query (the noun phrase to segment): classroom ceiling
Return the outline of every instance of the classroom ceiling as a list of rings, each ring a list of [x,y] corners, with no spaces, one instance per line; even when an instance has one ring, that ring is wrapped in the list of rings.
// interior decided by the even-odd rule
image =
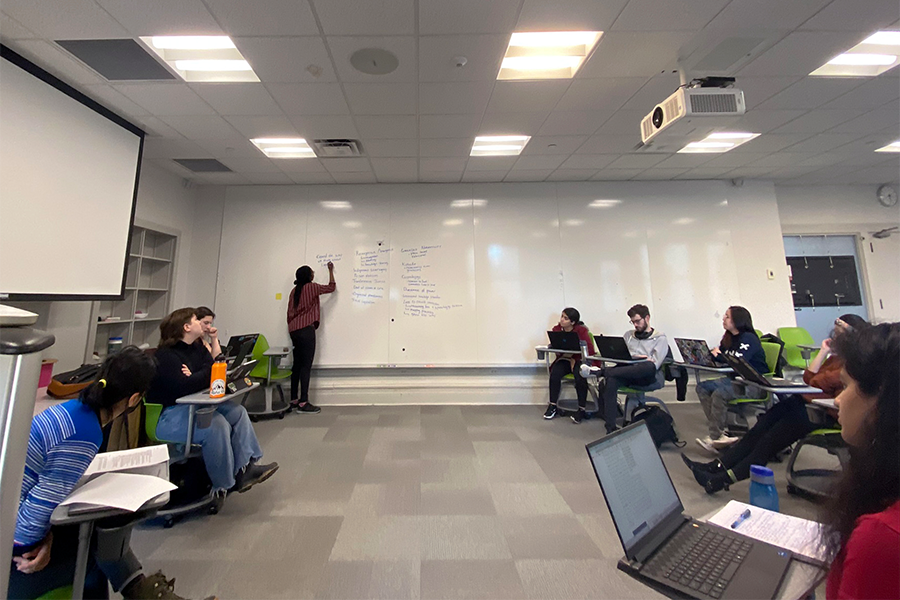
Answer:
[[[814,78],[807,74],[878,30],[900,30],[900,6],[891,0],[84,0],[2,0],[1,42],[148,131],[144,159],[201,184],[330,184],[335,183],[656,180],[757,178],[795,185],[834,183],[874,184],[898,180],[898,155],[873,152],[900,138],[900,66],[872,78]],[[764,40],[755,54],[716,74],[735,76],[749,109],[734,128],[763,134],[725,154],[653,154],[637,152],[640,119],[679,86],[675,67],[716,59],[715,46],[749,38]],[[110,82],[65,51],[55,40],[112,39],[154,35],[223,35],[229,35],[260,78],[260,83]],[[605,32],[594,52],[573,79],[541,81],[497,81],[497,73],[512,31],[588,30]],[[269,159],[249,142],[248,137],[277,137],[360,139],[366,157],[335,159]],[[525,134],[533,137],[519,157],[469,157],[474,137],[480,134]],[[351,68],[349,55],[361,48],[386,48],[399,58],[399,67],[387,76],[366,75]],[[198,174],[184,168],[173,159],[218,159],[234,172]],[[460,55],[468,60],[462,69],[453,64]]]

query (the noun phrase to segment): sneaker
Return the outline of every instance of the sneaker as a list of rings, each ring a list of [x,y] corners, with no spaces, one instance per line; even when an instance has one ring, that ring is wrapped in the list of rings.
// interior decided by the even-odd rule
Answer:
[[[553,404],[548,404],[548,407],[543,416],[545,419],[549,420],[555,418],[558,414],[557,410],[557,406]]]
[[[279,465],[275,462],[269,464],[261,465],[251,461],[243,470],[239,472],[235,478],[236,482],[231,491],[240,493],[244,493],[253,486],[266,480],[272,476],[278,469]]]
[[[681,453],[681,457],[686,466],[693,471],[698,470],[705,471],[709,473],[725,472],[725,469],[721,462],[717,459],[709,462],[704,462],[694,461],[690,459],[683,453]]]
[[[312,404],[310,401],[306,403],[301,405],[297,405],[296,410],[297,413],[302,413],[315,414],[320,412],[321,408]]]
[[[121,591],[123,596],[126,600],[188,600],[174,593],[175,579],[167,580],[161,570],[150,576],[140,576]],[[216,596],[208,596],[203,600],[218,600]]]
[[[584,416],[584,410],[580,409],[579,409],[571,415],[571,419],[575,424],[579,424],[581,423]]]
[[[709,436],[702,438],[696,438],[695,440],[698,445],[702,448],[708,452],[713,453],[717,453],[717,450],[713,444],[713,439]]]
[[[712,494],[722,490],[729,490],[729,486],[733,482],[730,476],[727,472],[720,472],[712,473],[699,469],[693,469],[692,472],[697,482],[703,487],[707,494]]]
[[[731,437],[723,433],[718,439],[712,440],[712,446],[717,449],[725,448],[739,441],[740,437]]]

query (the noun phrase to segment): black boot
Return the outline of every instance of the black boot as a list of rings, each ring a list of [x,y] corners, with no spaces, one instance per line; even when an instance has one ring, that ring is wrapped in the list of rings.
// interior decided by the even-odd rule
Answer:
[[[681,453],[681,458],[688,468],[692,470],[699,470],[711,473],[718,473],[727,471],[719,459],[708,462],[704,462],[694,461],[690,459],[683,453]]]
[[[275,462],[263,465],[258,464],[254,461],[252,461],[235,476],[235,485],[230,491],[241,493],[245,492],[255,485],[264,481],[273,475],[280,466]]]
[[[707,494],[712,494],[724,489],[728,490],[732,480],[727,472],[710,473],[699,469],[691,469],[696,480],[705,490]]]

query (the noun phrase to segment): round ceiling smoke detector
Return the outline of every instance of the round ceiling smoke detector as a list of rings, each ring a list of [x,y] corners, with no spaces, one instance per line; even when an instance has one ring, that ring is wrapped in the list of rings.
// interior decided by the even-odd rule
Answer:
[[[358,50],[351,55],[350,60],[352,66],[357,70],[363,73],[371,75],[386,75],[396,70],[399,65],[399,61],[395,54],[383,49],[373,48],[367,48]]]

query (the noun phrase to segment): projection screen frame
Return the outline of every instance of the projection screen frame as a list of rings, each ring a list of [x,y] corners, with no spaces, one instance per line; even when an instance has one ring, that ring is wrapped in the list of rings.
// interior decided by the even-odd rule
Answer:
[[[99,103],[22,56],[4,44],[0,44],[0,57],[78,102],[126,130],[138,136],[139,143],[127,238],[129,241],[133,233],[145,135],[144,131]],[[0,301],[97,301],[120,300],[124,298],[130,246],[129,242],[124,251],[121,282],[118,294],[77,294],[5,293],[0,288]]]

